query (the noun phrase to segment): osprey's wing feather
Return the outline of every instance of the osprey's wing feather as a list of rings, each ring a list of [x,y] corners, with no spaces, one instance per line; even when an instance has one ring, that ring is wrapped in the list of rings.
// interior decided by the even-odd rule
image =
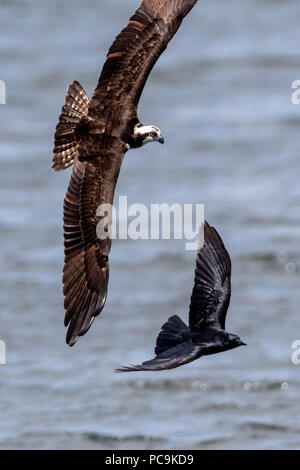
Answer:
[[[116,372],[148,371],[157,371],[161,370],[172,369],[191,362],[200,357],[201,356],[202,346],[194,344],[190,341],[186,341],[161,353],[151,360],[144,362],[139,365],[135,365],[127,367],[122,367],[116,370]]]
[[[63,111],[67,110],[68,124],[62,123],[57,132],[55,169],[62,169],[74,163],[73,171],[64,204],[65,261],[63,278],[66,314],[65,323],[68,327],[67,342],[71,345],[75,344],[77,338],[87,331],[94,317],[100,313],[105,303],[108,279],[108,254],[110,250],[110,242],[97,239],[96,227],[99,220],[96,216],[97,207],[102,203],[108,204],[113,202],[114,191],[122,160],[126,149],[121,134],[130,120],[134,119],[139,99],[148,76],[156,61],[180,26],[182,20],[198,0],[142,0],[140,6],[126,28],[117,37],[110,50],[96,89],[89,105],[87,118],[78,124],[77,102],[73,94],[73,88],[70,89],[72,99],[77,103],[67,102]],[[78,84],[74,83],[74,87],[74,91],[78,91]],[[86,109],[81,108],[81,114],[86,115]],[[78,142],[73,139],[79,137]]]
[[[97,225],[100,220],[96,215],[98,207],[101,203],[107,204],[112,203],[115,186],[119,172],[123,153],[120,151],[111,162],[107,154],[104,159],[100,157],[96,162],[81,162],[76,158],[69,185],[64,202],[64,227],[65,261],[63,273],[63,287],[66,313],[64,325],[69,326],[67,334],[67,343],[71,346],[88,330],[95,316],[99,315],[105,303],[109,273],[108,256],[112,242],[109,238],[102,240],[97,237]]]
[[[195,332],[202,328],[207,323],[214,323],[222,329],[225,329],[225,320],[230,301],[231,291],[231,262],[230,257],[223,243],[221,238],[215,229],[205,222],[204,229],[204,245],[198,252],[196,263],[194,288],[192,294],[189,315],[189,326],[191,330]]]
[[[128,24],[116,38],[110,49],[97,86],[90,104],[90,111],[100,117],[106,104],[110,107],[122,105],[133,109],[137,107],[143,89],[147,79],[154,65],[178,29],[183,19],[199,0],[142,0],[138,9],[131,18]]]

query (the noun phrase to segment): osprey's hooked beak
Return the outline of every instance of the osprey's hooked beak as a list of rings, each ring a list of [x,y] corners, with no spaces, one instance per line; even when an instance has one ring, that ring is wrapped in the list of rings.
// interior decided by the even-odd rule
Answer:
[[[157,140],[160,144],[164,144],[165,141],[163,136],[162,136]]]

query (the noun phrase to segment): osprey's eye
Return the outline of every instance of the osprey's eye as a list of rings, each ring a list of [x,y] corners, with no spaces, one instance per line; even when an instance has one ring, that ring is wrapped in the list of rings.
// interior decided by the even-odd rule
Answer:
[[[156,135],[155,132],[151,131],[153,132],[150,132],[150,136],[153,137],[157,136]]]

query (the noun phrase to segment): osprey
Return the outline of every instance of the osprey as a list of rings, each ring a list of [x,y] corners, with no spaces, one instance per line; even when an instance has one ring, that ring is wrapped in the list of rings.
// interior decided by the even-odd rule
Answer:
[[[117,180],[124,155],[130,149],[138,148],[150,142],[165,142],[160,130],[155,126],[145,126],[138,120],[137,107],[146,81],[154,65],[178,29],[183,19],[198,1],[196,0],[142,0],[138,9],[132,17],[124,30],[118,35],[110,49],[97,86],[90,101],[81,85],[75,80],[69,87],[56,130],[52,170],[59,171],[64,170],[74,164],[70,181],[64,202],[64,234],[65,260],[63,274],[63,289],[65,300],[65,326],[69,325],[66,341],[72,347],[79,337],[85,334],[95,318],[102,310],[106,300],[109,271],[108,257],[111,247],[111,239],[102,240],[97,237],[96,227],[101,219],[96,213],[99,206],[103,204],[112,204]]]
[[[146,371],[155,371],[175,368],[199,358],[205,355],[209,355],[228,350],[245,345],[237,335],[225,331],[225,321],[231,295],[231,262],[230,257],[217,231],[206,222],[204,226],[204,245],[198,252],[196,262],[195,279],[189,312],[189,327],[176,315],[172,316],[162,327],[157,339],[155,350],[156,357],[139,365],[120,368],[115,372]]]

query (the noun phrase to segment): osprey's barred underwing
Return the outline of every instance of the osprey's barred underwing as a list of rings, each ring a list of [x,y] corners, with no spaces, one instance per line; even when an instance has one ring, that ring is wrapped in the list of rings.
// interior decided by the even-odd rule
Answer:
[[[102,204],[112,204],[115,188],[123,158],[127,150],[140,147],[151,141],[164,142],[161,131],[156,126],[144,126],[140,122],[136,113],[141,94],[152,68],[178,29],[183,19],[196,4],[198,0],[142,0],[138,9],[111,46],[98,83],[90,101],[81,85],[75,81],[69,87],[56,130],[53,161],[53,169],[58,172],[73,165],[72,174],[64,202],[64,232],[65,260],[63,272],[63,286],[65,311],[65,325],[68,326],[67,343],[71,346],[89,329],[94,319],[102,310],[106,300],[109,271],[108,257],[111,246],[110,239],[101,240],[97,237],[96,228],[100,218],[96,216],[97,207]]]

